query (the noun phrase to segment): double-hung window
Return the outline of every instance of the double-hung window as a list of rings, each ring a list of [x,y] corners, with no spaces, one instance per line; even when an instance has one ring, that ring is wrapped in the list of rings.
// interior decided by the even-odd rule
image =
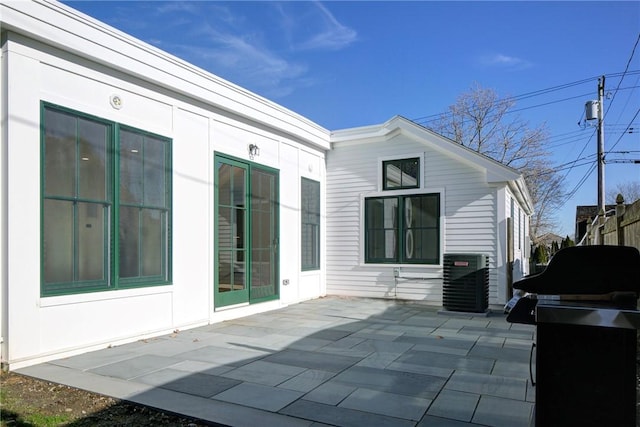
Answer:
[[[374,196],[364,197],[364,263],[415,264],[438,264],[440,259],[440,193],[427,193],[420,189],[421,166],[420,158],[412,158],[382,161],[382,185],[383,193],[378,193]],[[415,192],[407,191],[416,188]]]
[[[41,292],[44,296],[166,284],[171,280],[170,244],[171,204],[171,140],[112,122],[63,108],[43,103],[41,120],[42,186],[42,199]]]
[[[320,183],[306,178],[302,178],[301,183],[301,267],[303,271],[308,270],[318,270],[320,267]]]

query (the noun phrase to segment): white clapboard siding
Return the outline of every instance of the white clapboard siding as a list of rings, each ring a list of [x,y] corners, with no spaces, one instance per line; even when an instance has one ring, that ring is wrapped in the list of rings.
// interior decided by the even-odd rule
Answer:
[[[367,265],[362,263],[361,232],[361,195],[380,191],[381,159],[409,157],[418,154],[423,157],[423,188],[441,192],[443,253],[484,253],[490,256],[490,300],[497,300],[497,275],[494,271],[497,247],[496,220],[497,194],[496,187],[487,183],[485,170],[440,149],[435,149],[426,141],[418,141],[400,134],[388,140],[367,141],[360,144],[335,144],[327,156],[327,292],[331,294],[419,300],[438,305],[442,303],[442,266],[421,266]],[[394,269],[399,269],[398,278],[394,274]]]

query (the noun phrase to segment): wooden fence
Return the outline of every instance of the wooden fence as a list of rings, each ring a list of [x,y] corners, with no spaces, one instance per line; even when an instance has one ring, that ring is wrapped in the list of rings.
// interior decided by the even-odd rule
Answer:
[[[587,226],[587,232],[583,240],[582,245],[597,245],[599,244],[633,246],[640,250],[640,199],[629,205],[625,205],[622,195],[617,195],[615,212],[609,212],[609,216],[605,213],[601,212],[597,218],[591,225]]]

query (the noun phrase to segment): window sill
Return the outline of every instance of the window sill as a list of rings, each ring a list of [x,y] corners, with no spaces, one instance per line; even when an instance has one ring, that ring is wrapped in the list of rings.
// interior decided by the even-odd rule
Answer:
[[[103,291],[60,296],[42,297],[39,300],[39,307],[43,308],[83,303],[87,303],[126,298],[147,296],[173,293],[173,285],[159,285],[154,286],[116,290],[107,290]]]

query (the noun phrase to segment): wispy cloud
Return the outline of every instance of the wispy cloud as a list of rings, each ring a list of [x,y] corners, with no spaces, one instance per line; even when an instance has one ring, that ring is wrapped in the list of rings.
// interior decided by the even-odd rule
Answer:
[[[159,2],[153,13],[155,25],[162,22],[165,28],[170,28],[175,37],[169,38],[150,35],[145,39],[211,72],[269,97],[278,98],[288,95],[298,88],[311,85],[315,81],[305,60],[299,53],[311,54],[315,51],[333,51],[345,48],[357,40],[357,32],[339,22],[327,7],[321,3],[260,3],[249,6],[241,2],[231,5],[213,2]]]
[[[320,20],[319,18],[320,27],[317,33],[313,34],[311,37],[297,45],[297,48],[301,50],[314,50],[318,49],[325,50],[340,50],[350,45],[357,40],[357,32],[353,29],[339,22],[331,12],[321,3],[314,3],[320,13]]]
[[[268,96],[279,97],[286,96],[297,87],[296,80],[304,78],[308,68],[303,64],[285,59],[262,47],[258,44],[252,43],[249,37],[244,37],[226,33],[219,33],[210,28],[208,40],[198,45],[184,45],[178,46],[183,54],[213,73],[226,77],[241,85],[250,84],[253,90],[257,90]]]
[[[500,53],[494,53],[492,54],[484,55],[480,57],[479,61],[481,66],[488,67],[499,67],[504,69],[513,70],[520,70],[529,68],[533,65],[530,61],[514,56],[507,55]]]

